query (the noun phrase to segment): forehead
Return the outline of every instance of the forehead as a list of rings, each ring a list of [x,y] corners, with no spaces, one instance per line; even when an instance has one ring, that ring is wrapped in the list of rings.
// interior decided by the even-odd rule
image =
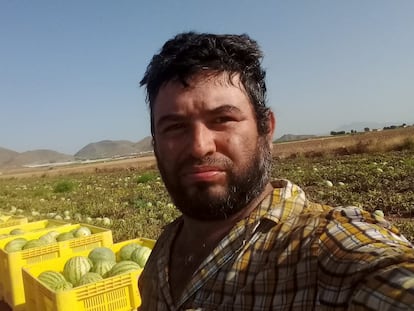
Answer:
[[[169,113],[184,113],[189,110],[203,110],[214,109],[224,105],[231,105],[247,112],[252,112],[253,108],[246,91],[238,75],[230,75],[227,73],[214,74],[209,72],[196,74],[186,81],[186,85],[179,80],[173,80],[168,82],[161,87],[154,101],[153,112],[155,119]]]

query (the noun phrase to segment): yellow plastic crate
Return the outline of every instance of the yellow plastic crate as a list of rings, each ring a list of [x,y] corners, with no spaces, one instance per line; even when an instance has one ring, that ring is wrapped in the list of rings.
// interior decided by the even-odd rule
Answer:
[[[20,224],[2,228],[0,228],[0,235],[3,234],[9,234],[12,230],[17,229],[21,229],[25,231],[25,233],[27,233],[31,231],[43,230],[47,230],[57,226],[66,225],[70,225],[71,223],[66,221],[60,220],[50,220],[44,219],[46,220],[42,220]],[[13,237],[20,237],[20,235],[13,235]]]
[[[0,249],[3,249],[6,244],[10,241],[17,238],[22,237],[27,237],[27,233],[32,232],[37,232],[41,235],[45,233],[54,229],[59,226],[67,226],[71,224],[65,221],[59,220],[40,220],[42,221],[31,222],[3,228],[0,228],[0,234],[8,234],[12,230],[18,228],[22,229],[26,231],[24,234],[15,235],[11,235],[1,238],[0,239]],[[4,290],[5,286],[3,284],[4,277],[0,279],[0,300],[4,298]],[[2,263],[0,254],[0,275],[4,275],[7,271],[3,271],[5,268],[5,264]]]
[[[4,222],[0,222],[0,228],[4,228],[14,226],[23,224],[28,223],[28,221],[27,217],[19,216],[13,216],[9,215],[5,216],[4,215],[0,217],[3,221]]]
[[[141,300],[138,290],[138,279],[143,269],[141,269],[120,275],[107,278],[97,282],[81,286],[68,290],[57,292],[51,290],[37,279],[40,273],[47,270],[53,270],[62,272],[66,261],[74,255],[71,255],[52,260],[48,262],[25,266],[22,270],[26,300],[26,310],[35,311],[126,311],[135,310],[141,304]],[[128,243],[135,242],[148,247],[153,248],[155,241],[150,239],[142,238],[138,238],[117,243],[109,247],[117,254],[119,260],[119,250]],[[84,251],[75,255],[87,256],[90,251]]]
[[[68,256],[100,246],[113,246],[112,231],[108,229],[85,224],[74,224],[72,225],[54,227],[49,230],[45,230],[30,232],[17,236],[26,238],[27,240],[36,239],[49,231],[68,232],[83,226],[87,227],[91,230],[92,235],[54,243],[45,246],[9,253],[4,250],[5,245],[16,237],[0,239],[0,289],[2,286],[3,300],[15,311],[29,311],[25,307],[25,297],[23,288],[22,267],[32,264],[46,262],[56,258]]]

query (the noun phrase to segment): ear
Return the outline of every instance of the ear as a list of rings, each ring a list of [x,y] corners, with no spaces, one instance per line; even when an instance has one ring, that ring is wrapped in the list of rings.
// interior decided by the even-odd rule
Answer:
[[[266,136],[268,142],[271,149],[272,151],[273,147],[273,140],[275,129],[276,124],[276,120],[273,112],[269,110],[268,127],[269,130]]]

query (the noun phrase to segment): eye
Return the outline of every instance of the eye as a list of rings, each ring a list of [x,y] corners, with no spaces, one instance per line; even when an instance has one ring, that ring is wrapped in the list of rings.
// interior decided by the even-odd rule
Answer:
[[[165,133],[169,133],[177,131],[179,131],[185,128],[185,123],[170,123],[162,128],[162,132]]]
[[[215,123],[220,124],[229,122],[234,121],[236,120],[233,117],[229,116],[219,116],[214,119]]]

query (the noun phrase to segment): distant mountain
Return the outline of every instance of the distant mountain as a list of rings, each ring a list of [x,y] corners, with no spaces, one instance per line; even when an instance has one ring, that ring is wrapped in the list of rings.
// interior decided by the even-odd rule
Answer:
[[[15,151],[0,147],[0,167],[7,165],[7,163],[11,162],[12,161],[14,157],[16,157],[19,153]]]
[[[54,163],[73,161],[74,157],[71,155],[64,154],[51,150],[41,149],[39,150],[27,151],[22,153],[14,152],[14,156],[8,161],[0,164],[0,167],[7,168],[16,168],[21,167],[27,165],[34,165]],[[1,147],[0,152],[0,159],[6,154]]]
[[[145,152],[152,151],[152,141],[151,137],[147,137],[136,143],[126,140],[116,140],[118,141],[106,140],[102,141],[88,144],[80,150],[74,155],[75,159],[80,160],[90,160],[95,159],[115,157],[132,155],[137,154],[141,152]]]
[[[92,160],[104,158],[128,156],[152,151],[153,150],[151,137],[147,137],[137,142],[132,142],[125,140],[114,141],[108,140],[88,144],[80,150],[74,155],[63,154],[52,150],[47,150],[43,149],[23,152],[21,153],[15,151],[0,147],[0,169],[11,169],[31,165],[38,165],[51,164],[65,162],[69,162],[77,160]]]
[[[136,149],[142,152],[153,151],[152,137],[150,136],[148,136],[136,143],[135,144]]]
[[[316,137],[316,135],[298,135],[290,134],[286,134],[282,136],[274,141],[275,142],[287,142],[292,141],[303,140]]]
[[[126,140],[120,140],[116,141],[108,140],[103,140],[103,141],[91,143],[87,145],[80,150],[74,155],[76,159],[84,160],[91,159],[108,158],[116,156],[127,155],[131,154],[136,153],[136,149],[134,147],[134,143]]]

